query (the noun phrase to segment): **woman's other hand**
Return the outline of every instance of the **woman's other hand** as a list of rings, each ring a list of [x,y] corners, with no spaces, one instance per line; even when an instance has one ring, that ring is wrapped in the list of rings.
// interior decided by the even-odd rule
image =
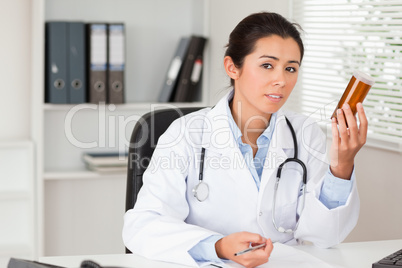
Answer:
[[[343,179],[350,179],[354,165],[354,159],[357,153],[366,142],[368,125],[367,119],[363,107],[361,103],[358,103],[356,107],[360,123],[358,126],[357,120],[348,104],[344,104],[342,108],[337,111],[337,119],[333,118],[332,121],[332,142],[330,155],[331,159],[330,167],[333,175]]]
[[[266,239],[258,234],[246,232],[237,232],[224,237],[216,242],[215,247],[217,254],[219,258],[228,259],[238,263],[248,268],[255,267],[262,264],[268,262],[271,253],[273,249],[273,245],[270,239]],[[251,242],[252,247],[253,246],[260,244],[266,243],[265,247],[262,247],[241,255],[235,257],[235,253],[248,248]]]

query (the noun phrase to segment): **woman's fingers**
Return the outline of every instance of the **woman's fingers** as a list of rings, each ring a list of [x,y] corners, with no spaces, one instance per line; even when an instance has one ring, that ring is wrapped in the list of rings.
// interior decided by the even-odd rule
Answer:
[[[255,267],[262,264],[267,262],[273,247],[270,239],[267,239],[258,234],[247,232],[237,232],[224,237],[216,242],[215,247],[218,257],[232,260],[246,267]],[[258,249],[253,250],[241,255],[235,255],[235,253],[248,248],[251,245],[265,244],[266,245]]]
[[[252,245],[256,245],[261,244],[266,242],[266,238],[265,238],[258,234],[252,233],[243,232],[244,236],[245,234],[244,240],[250,243],[252,243]]]
[[[338,109],[337,112],[337,119],[338,123],[339,137],[341,140],[341,142],[345,141],[348,136],[347,125],[344,113],[342,109]]]
[[[331,158],[331,164],[332,166],[336,166],[338,165],[339,157],[338,149],[339,147],[339,138],[338,123],[336,117],[332,118],[332,137],[331,154],[330,152]]]
[[[340,141],[342,145],[349,145],[353,147],[357,147],[365,143],[366,136],[367,132],[368,123],[361,103],[358,103],[357,106],[358,116],[359,114],[360,125],[358,125],[357,120],[353,112],[348,104],[344,104],[342,108],[337,110],[337,120],[339,128],[339,136],[336,135],[334,125],[332,127],[332,134],[334,138],[337,137]]]
[[[344,112],[345,119],[348,130],[349,129],[348,133],[349,137],[349,140],[352,142],[357,142],[358,134],[358,129],[356,117],[354,115],[349,105],[348,104],[344,104],[342,108],[342,109]]]
[[[357,104],[357,109],[359,121],[360,123],[358,136],[360,144],[364,144],[366,143],[368,127],[368,121],[362,104],[360,103]]]
[[[273,244],[271,240],[272,239],[268,239],[266,242],[266,245],[264,249],[265,253],[268,254],[269,257],[273,249]]]
[[[333,140],[332,141],[332,145],[338,147],[339,134],[338,127],[338,122],[336,118],[334,116],[332,119],[332,126],[331,128],[332,132],[332,136]]]

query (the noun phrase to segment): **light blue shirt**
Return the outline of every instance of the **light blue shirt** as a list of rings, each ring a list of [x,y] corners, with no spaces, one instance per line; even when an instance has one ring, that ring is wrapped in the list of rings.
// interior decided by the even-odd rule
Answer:
[[[258,189],[260,188],[261,176],[265,160],[273,134],[277,115],[272,113],[269,125],[257,139],[257,145],[258,149],[254,158],[253,155],[253,151],[251,146],[242,142],[242,134],[234,120],[228,102],[227,107],[227,112],[229,121],[229,125],[236,141],[255,182]],[[329,210],[345,204],[352,188],[353,180],[346,180],[335,177],[330,171],[329,167],[325,175],[319,199]],[[224,236],[214,235],[201,241],[190,250],[189,253],[196,261],[213,261],[220,262],[215,250],[215,243]]]
[[[269,147],[270,142],[274,131],[276,119],[276,113],[272,114],[269,125],[257,139],[257,145],[258,149],[256,154],[257,155],[253,156],[253,149],[248,143],[243,143],[242,138],[242,134],[240,130],[234,120],[230,110],[229,105],[227,105],[227,111],[229,119],[229,125],[236,141],[247,165],[249,170],[252,175],[258,189],[260,188],[261,176],[266,157]]]

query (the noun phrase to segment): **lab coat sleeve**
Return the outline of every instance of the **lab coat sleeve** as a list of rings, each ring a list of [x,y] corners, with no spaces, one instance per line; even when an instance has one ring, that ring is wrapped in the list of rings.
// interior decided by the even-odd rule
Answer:
[[[191,148],[187,146],[184,138],[178,140],[176,135],[170,135],[175,128],[174,126],[160,137],[149,166],[143,176],[143,186],[140,191],[137,201],[133,209],[127,211],[124,217],[123,236],[124,244],[130,251],[151,259],[182,264],[190,266],[198,266],[197,262],[192,258],[188,251],[201,241],[210,236],[219,234],[195,225],[187,224],[185,220],[189,212],[189,207],[186,198],[186,182],[191,154]]]
[[[329,167],[326,173],[321,190],[319,199],[327,208],[332,209],[340,206],[345,204],[350,194],[351,190],[355,177],[354,172],[354,168],[351,178],[347,180],[336,177],[332,174]]]
[[[220,239],[224,237],[222,236],[215,235],[207,238],[201,241],[190,250],[189,249],[189,254],[196,260],[201,262],[210,261],[212,260],[218,263],[221,263],[221,259],[217,256],[217,254],[215,250],[215,243]]]
[[[326,142],[326,137],[318,126],[310,128],[310,132],[303,135],[304,143],[306,150],[303,150],[303,159],[307,159],[306,161],[308,169],[308,179],[306,193],[306,203],[303,211],[300,216],[298,228],[293,236],[300,241],[307,240],[319,247],[326,248],[336,245],[342,242],[353,229],[357,223],[360,207],[360,203],[356,185],[356,180],[353,175],[351,189],[345,204],[332,209],[327,208],[319,199],[323,181],[328,168],[329,163],[327,159]]]

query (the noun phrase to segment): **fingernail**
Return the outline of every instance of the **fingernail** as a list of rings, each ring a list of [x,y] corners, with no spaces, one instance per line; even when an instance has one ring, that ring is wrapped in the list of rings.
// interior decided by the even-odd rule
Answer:
[[[349,109],[350,108],[349,104],[345,103],[344,103],[342,108],[345,109]]]
[[[358,102],[360,103],[357,103],[356,107],[361,108],[362,107],[362,103]]]
[[[337,110],[337,114],[341,114],[343,112],[341,111],[343,110],[339,109]]]

